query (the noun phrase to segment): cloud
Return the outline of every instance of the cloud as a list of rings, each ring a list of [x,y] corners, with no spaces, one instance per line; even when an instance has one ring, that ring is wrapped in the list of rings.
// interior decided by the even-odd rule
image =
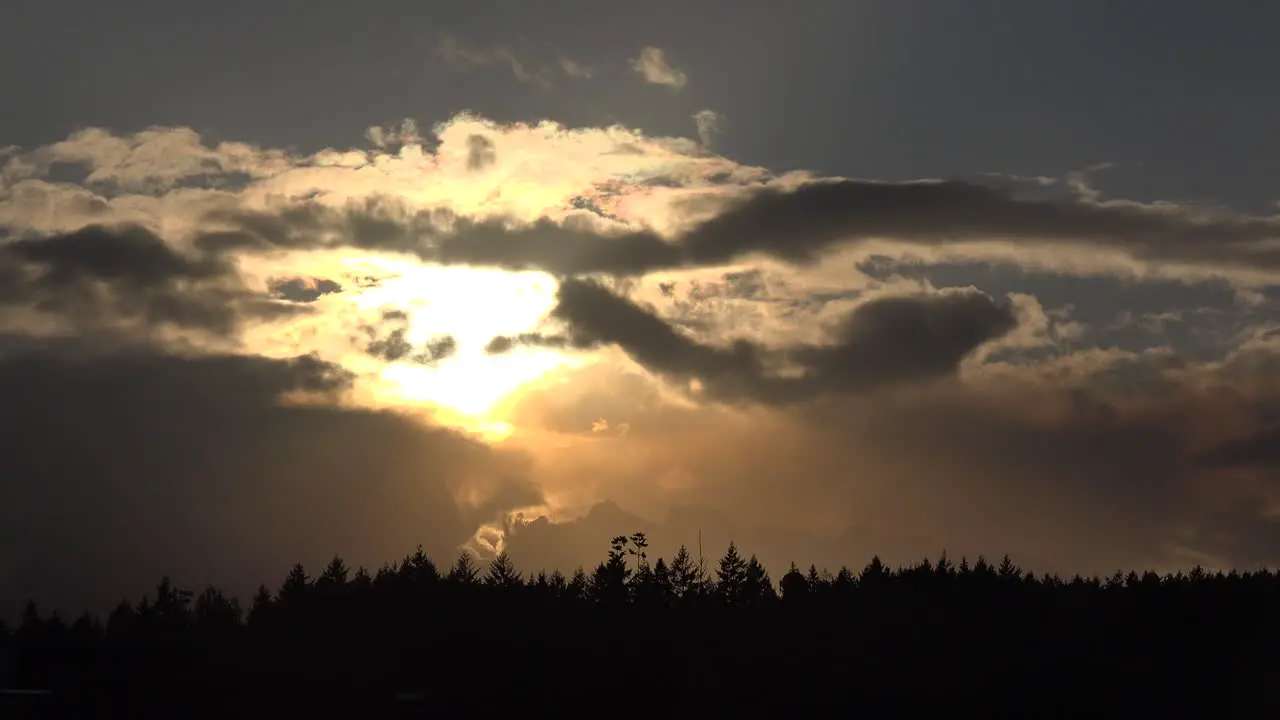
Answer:
[[[414,348],[404,337],[407,329],[397,328],[390,333],[387,337],[373,340],[367,345],[367,352],[371,355],[389,362],[395,362],[408,357]]]
[[[10,186],[0,207],[0,226],[75,230],[86,222],[132,222],[150,227],[161,218],[177,232],[205,234],[204,244],[257,245],[266,248],[354,247],[416,253],[429,262],[546,270],[560,275],[599,272],[627,274],[738,263],[762,254],[800,265],[849,250],[922,253],[926,260],[1006,262],[1076,274],[1156,275],[1192,279],[1221,275],[1256,285],[1275,272],[1276,218],[1158,204],[1072,198],[1048,200],[961,181],[895,183],[782,176],[700,154],[697,145],[615,130],[572,130],[551,124],[502,126],[466,115],[434,128],[438,142],[428,155],[415,124],[370,133],[385,153],[329,152],[289,160],[268,149],[241,162],[254,180],[244,189],[176,190],[146,202],[139,196],[104,198],[77,187],[25,178]]]
[[[1272,244],[1280,230],[1280,219],[1120,201],[1036,200],[964,181],[882,182],[825,179],[706,187],[697,192],[674,193],[659,217],[668,228],[666,233],[613,213],[622,223],[573,203],[525,219],[502,211],[463,215],[440,210],[416,210],[399,201],[372,198],[338,207],[309,200],[283,211],[234,211],[217,215],[232,231],[205,238],[206,248],[216,241],[238,247],[282,247],[353,246],[414,254],[431,263],[539,270],[562,275],[593,273],[636,275],[674,269],[729,265],[764,256],[799,266],[810,265],[841,251],[928,251],[933,260],[1016,261],[1037,268],[1082,274],[1157,274],[1200,279],[1224,275],[1256,284],[1280,269],[1280,258]],[[593,203],[609,198],[596,192]]]
[[[551,80],[543,74],[529,71],[523,62],[518,59],[510,48],[501,45],[490,48],[482,48],[469,45],[450,35],[441,34],[435,54],[454,69],[467,70],[500,64],[509,68],[513,76],[522,83],[537,84],[548,88]]]
[[[366,138],[375,147],[382,150],[386,150],[396,147],[400,148],[420,146],[424,139],[420,132],[416,121],[411,118],[406,118],[396,125],[389,128],[384,128],[380,126],[370,126],[366,131]]]
[[[187,179],[201,177],[208,179],[237,174],[257,176],[281,167],[284,153],[266,152],[245,143],[223,142],[211,148],[204,145],[199,134],[188,128],[161,127],[157,126],[128,136],[118,136],[100,128],[86,128],[76,131],[66,140],[46,146],[30,153],[19,153],[9,158],[0,174],[10,181],[46,175],[55,165],[67,165],[85,168],[83,183],[109,191],[134,192],[162,192]]]
[[[529,332],[511,336],[495,336],[485,345],[485,353],[492,355],[499,355],[512,351],[518,345],[527,347],[563,349],[571,348],[582,350],[594,349],[600,346],[600,342],[583,335],[568,336],[557,334],[550,334],[538,332]]]
[[[1116,383],[1127,363],[1110,363],[1097,368],[1071,385],[1027,371],[984,381],[958,380],[869,396],[826,397],[784,409],[713,407],[664,401],[652,386],[584,378],[527,395],[520,401],[545,423],[552,413],[570,413],[583,438],[565,447],[541,449],[542,474],[574,481],[542,481],[553,501],[567,507],[594,506],[593,498],[608,497],[630,510],[601,520],[592,516],[541,528],[542,539],[527,547],[518,522],[508,546],[525,568],[549,561],[570,566],[591,559],[592,538],[609,526],[649,530],[657,552],[669,553],[681,542],[692,545],[704,530],[712,561],[731,538],[775,568],[792,561],[857,565],[877,553],[891,563],[906,563],[947,550],[951,556],[1011,553],[1024,565],[1054,572],[1109,573],[1119,567],[1175,567],[1195,556],[1221,567],[1275,562],[1280,488],[1268,474],[1234,468],[1206,470],[1202,453],[1257,434],[1257,417],[1276,413],[1276,383],[1242,395],[1250,376],[1202,365],[1166,373],[1162,384],[1144,387]],[[629,425],[625,438],[587,437],[594,415]],[[1200,385],[1212,377],[1221,390],[1206,395]],[[565,398],[565,386],[580,389]]]
[[[859,181],[826,181],[805,184],[796,189],[759,189],[726,203],[721,212],[670,241],[650,231],[603,233],[543,222],[501,234],[488,225],[464,226],[455,234],[441,239],[440,259],[447,262],[502,263],[508,255],[515,266],[539,265],[553,272],[641,273],[673,267],[725,265],[757,252],[798,264],[814,262],[822,253],[881,239],[941,248],[984,242],[1084,250],[1091,246],[1120,253],[1136,261],[1230,268],[1280,268],[1280,256],[1270,244],[1280,235],[1280,218],[1250,216],[1203,217],[1186,210],[1125,203],[1059,202],[1024,200],[980,186],[959,182],[884,183]],[[572,263],[557,259],[565,247],[574,247]]]
[[[565,74],[572,78],[583,79],[591,79],[595,74],[594,69],[568,58],[560,57],[560,65]]]
[[[464,71],[495,66],[505,66],[519,82],[550,89],[557,75],[576,80],[590,80],[595,74],[593,68],[561,55],[556,57],[555,61],[533,66],[519,57],[509,45],[482,46],[469,43],[447,33],[440,33],[435,44],[435,55],[452,68]]]
[[[408,334],[410,330],[410,315],[402,310],[387,310],[382,313],[383,324],[391,326],[390,332],[380,336],[379,328],[372,325],[365,325],[363,329],[369,340],[364,349],[371,356],[389,363],[394,363],[404,361],[421,365],[433,365],[456,354],[458,347],[457,339],[449,335],[439,335],[424,342],[421,349],[415,352],[415,345],[408,340]]]
[[[495,122],[465,113],[432,126],[410,122],[370,129],[362,146],[307,153],[207,142],[188,130],[152,128],[145,137],[94,130],[71,144],[5,152],[0,178],[0,383],[32,409],[50,469],[28,448],[4,449],[17,473],[53,473],[71,501],[21,485],[29,515],[0,539],[6,590],[84,581],[88,561],[144,545],[125,523],[134,513],[149,536],[178,538],[146,559],[148,577],[103,586],[135,592],[162,569],[190,569],[197,579],[269,580],[289,561],[343,552],[356,562],[382,562],[426,541],[438,557],[503,534],[526,568],[600,556],[594,537],[652,527],[656,547],[706,536],[710,555],[731,537],[769,562],[862,562],[874,552],[905,563],[925,553],[1009,553],[1038,570],[1098,571],[1207,558],[1221,565],[1274,561],[1279,496],[1268,448],[1277,429],[1277,217],[1099,197],[1063,179],[892,182],[771,172],[712,153],[696,139],[651,136],[634,129]],[[57,573],[31,564],[38,555],[72,559]],[[209,563],[181,562],[223,542]],[[260,563],[237,571],[238,552]]]
[[[468,148],[467,167],[471,170],[481,170],[493,164],[496,160],[493,141],[481,135],[473,135],[468,137]]]
[[[88,603],[102,610],[123,597],[134,597],[164,572],[185,583],[216,581],[245,596],[259,582],[277,577],[297,559],[316,565],[337,550],[354,562],[373,564],[398,556],[419,542],[443,559],[502,507],[480,507],[499,490],[517,504],[538,502],[536,491],[521,481],[522,461],[449,430],[435,428],[399,414],[344,407],[326,399],[350,384],[352,376],[341,368],[305,356],[289,359],[226,355],[180,356],[136,346],[105,350],[75,342],[33,344],[20,340],[0,343],[0,388],[6,399],[0,469],[8,480],[0,490],[0,597],[8,607],[31,595],[72,613]],[[468,501],[465,477],[482,477],[491,490]],[[317,399],[300,404],[288,400],[301,392]]]
[[[790,187],[764,186],[687,198],[674,212],[687,215],[682,228],[668,234],[567,212],[555,220],[546,216],[523,222],[502,214],[478,219],[424,211],[414,212],[394,203],[372,202],[338,209],[316,204],[296,206],[286,214],[229,214],[218,218],[236,227],[236,235],[217,236],[217,241],[257,247],[314,247],[323,243],[414,253],[426,262],[516,270],[535,269],[559,275],[597,274],[636,275],[671,269],[726,266],[763,255],[798,266],[811,265],[833,254],[894,243],[935,254],[937,260],[1020,261],[1059,271],[1132,274],[1141,267],[1201,278],[1228,275],[1244,278],[1280,271],[1280,256],[1272,245],[1280,233],[1280,219],[1265,216],[1202,214],[1190,209],[1127,202],[1059,201],[1025,199],[987,187],[958,181],[893,183],[826,179]]]
[[[683,385],[696,380],[697,396],[722,401],[748,400],[773,404],[794,402],[826,395],[870,390],[895,384],[944,377],[956,372],[962,359],[981,345],[1012,330],[1017,323],[1011,309],[999,307],[981,293],[951,292],[932,297],[882,297],[860,304],[839,321],[828,344],[769,349],[741,339],[724,346],[703,345],[685,336],[657,316],[590,281],[568,280],[561,283],[551,316],[566,322],[577,347],[615,343],[642,366]]]
[[[667,86],[677,90],[681,89],[686,86],[688,79],[685,73],[669,65],[662,49],[651,46],[647,46],[641,49],[639,56],[631,61],[631,67],[645,79],[647,83]]]
[[[1280,429],[1261,429],[1258,434],[1235,440],[1214,448],[1203,456],[1202,460],[1209,466],[1230,467],[1255,467],[1270,468],[1280,465]]]
[[[157,235],[137,226],[109,227],[91,224],[73,232],[46,236],[30,235],[0,245],[0,309],[25,310],[52,315],[80,330],[99,329],[131,323],[152,327],[164,325],[230,336],[246,318],[265,320],[299,314],[305,309],[277,303],[264,294],[248,289],[233,266],[222,258],[179,253]]]
[[[389,362],[397,362],[402,360],[425,365],[433,364],[447,358],[456,353],[457,343],[453,337],[447,335],[432,339],[418,352],[414,353],[414,346],[406,340],[407,328],[396,328],[385,337],[373,340],[367,346],[366,350],[370,355]]]
[[[307,303],[316,302],[321,296],[343,292],[343,286],[335,281],[324,278],[311,278],[296,277],[292,278],[272,278],[268,280],[268,290],[278,298],[292,302]]]
[[[725,119],[723,115],[707,108],[699,111],[692,116],[696,124],[699,137],[703,146],[710,148],[714,137],[722,133]]]

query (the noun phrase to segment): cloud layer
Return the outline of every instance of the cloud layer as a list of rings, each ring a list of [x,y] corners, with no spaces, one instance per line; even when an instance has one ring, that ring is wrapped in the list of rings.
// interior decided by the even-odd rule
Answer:
[[[610,536],[648,527],[660,548],[706,536],[710,555],[731,537],[769,562],[859,563],[873,553],[905,563],[924,553],[1021,553],[1023,565],[1066,572],[1109,572],[1119,566],[1273,563],[1280,559],[1280,486],[1277,482],[1280,218],[1108,198],[1072,177],[898,182],[774,173],[707,152],[709,124],[700,142],[625,129],[496,123],[465,113],[423,132],[415,122],[368,131],[369,146],[303,155],[236,142],[209,144],[188,128],[152,128],[127,136],[90,128],[46,147],[11,150],[0,162],[0,388],[10,407],[4,431],[0,602],[27,594],[106,603],[169,570],[242,588],[338,551],[367,564],[391,559],[421,542],[439,556],[506,545],[527,569],[592,561]],[[680,87],[688,81],[653,48],[635,66],[651,82]],[[454,62],[515,62],[453,46]],[[104,577],[131,556],[139,577]]]

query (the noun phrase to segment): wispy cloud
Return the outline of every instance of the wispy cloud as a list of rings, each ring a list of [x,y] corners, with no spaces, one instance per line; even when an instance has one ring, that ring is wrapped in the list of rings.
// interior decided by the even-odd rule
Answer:
[[[632,68],[644,78],[648,83],[662,85],[678,90],[686,86],[688,79],[686,73],[673,67],[667,62],[664,51],[658,47],[646,46],[641,51],[638,57],[630,61]]]
[[[572,78],[585,79],[591,79],[595,74],[595,70],[591,67],[564,57],[559,57],[559,63],[565,74]]]
[[[715,136],[723,132],[725,117],[721,114],[709,109],[704,109],[699,111],[692,116],[696,124],[698,134],[703,146],[710,147]]]
[[[562,55],[558,55],[555,62],[534,62],[519,56],[511,46],[503,44],[488,46],[469,43],[450,34],[442,33],[437,37],[434,50],[436,56],[452,68],[464,71],[497,66],[505,66],[518,81],[549,89],[557,76],[580,80],[591,79],[594,74],[594,69]]]

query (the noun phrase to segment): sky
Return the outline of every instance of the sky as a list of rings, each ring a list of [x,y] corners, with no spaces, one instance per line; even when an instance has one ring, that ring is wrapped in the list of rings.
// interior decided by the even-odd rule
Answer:
[[[298,561],[317,567],[335,554],[373,569],[421,546],[444,564],[465,549],[485,558],[505,549],[523,570],[595,564],[612,536],[644,529],[661,555],[684,543],[714,560],[731,538],[781,576],[790,561],[827,567],[1005,553],[1037,572],[1108,574],[1119,568],[1254,567],[1280,561],[1280,101],[1270,89],[1280,53],[1268,36],[1280,10],[1264,3],[804,1],[787,8],[713,1],[606,6],[595,3],[134,3],[108,11],[95,3],[18,1],[0,25],[0,92],[14,112],[0,113],[0,604],[35,596],[70,610],[135,595],[165,573],[186,584],[212,582],[244,595]]]

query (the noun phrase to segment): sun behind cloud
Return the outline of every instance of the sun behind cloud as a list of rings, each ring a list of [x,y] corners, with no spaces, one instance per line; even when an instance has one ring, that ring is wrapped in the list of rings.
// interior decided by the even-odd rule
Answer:
[[[423,266],[408,262],[391,266],[399,277],[356,297],[356,304],[364,309],[395,307],[408,315],[407,342],[420,347],[435,337],[448,336],[456,340],[456,353],[437,363],[389,363],[381,372],[381,378],[395,395],[390,400],[432,404],[440,409],[442,418],[491,437],[503,437],[512,431],[499,406],[502,401],[552,370],[579,363],[575,359],[546,349],[489,356],[483,349],[494,336],[521,332],[538,323],[554,306],[556,283],[550,276],[539,272],[516,273],[468,268]]]
[[[1237,479],[1237,469],[1206,469],[1194,455],[1231,440],[1219,463],[1247,461],[1273,440],[1274,384],[1277,219],[1134,201],[1107,201],[1053,181],[1007,179],[1014,189],[963,181],[851,179],[741,165],[689,139],[648,136],[637,130],[500,123],[465,113],[433,127],[428,142],[413,123],[369,134],[374,149],[328,150],[312,155],[227,143],[208,146],[190,129],[80,133],[70,143],[9,153],[0,176],[0,227],[24,239],[5,244],[0,322],[57,356],[78,357],[51,333],[116,333],[133,343],[142,338],[172,367],[222,355],[203,401],[235,400],[224,364],[253,387],[253,410],[276,400],[325,402],[365,423],[412,420],[431,437],[456,438],[484,463],[448,462],[415,435],[383,470],[393,494],[426,487],[433,472],[445,478],[432,508],[458,506],[460,524],[449,540],[495,552],[518,517],[577,523],[606,501],[646,519],[702,508],[725,522],[813,535],[814,548],[885,545],[903,562],[944,542],[958,551],[1021,550],[1053,567],[1090,570],[1129,558],[1164,562],[1172,547],[1251,561],[1258,539],[1204,540],[1241,524],[1186,489],[1209,495]],[[326,454],[322,470],[355,477],[370,471],[352,459],[382,440],[344,427],[290,442]],[[492,340],[527,333],[548,334],[589,346],[563,356],[550,343],[510,342],[509,352],[486,354]],[[1262,486],[1232,491],[1269,510],[1280,495]],[[1258,515],[1244,529],[1264,538],[1272,520]],[[1088,528],[1075,522],[1100,508],[1118,508]],[[784,546],[768,540],[772,562],[788,562]],[[82,166],[86,178],[66,183],[67,164]],[[285,368],[278,389],[264,368]]]

